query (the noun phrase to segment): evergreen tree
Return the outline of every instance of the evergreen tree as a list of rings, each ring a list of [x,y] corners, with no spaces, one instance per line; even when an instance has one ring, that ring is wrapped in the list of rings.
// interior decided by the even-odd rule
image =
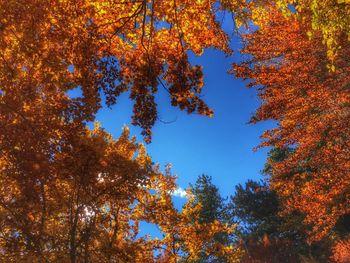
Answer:
[[[220,194],[218,187],[212,183],[212,177],[204,174],[198,177],[194,185],[190,185],[191,191],[194,197],[194,204],[201,204],[202,207],[199,218],[199,222],[204,223],[212,223],[216,221],[223,223],[233,224],[233,222],[228,222],[227,209],[224,198]],[[197,263],[223,263],[230,262],[224,257],[222,257],[207,255],[203,252],[199,260],[195,261]],[[217,242],[223,245],[229,245],[232,241],[232,237],[225,233],[219,233],[214,236],[214,240],[211,242]]]
[[[225,212],[225,200],[221,196],[218,189],[212,182],[212,177],[204,174],[198,177],[194,185],[190,185],[191,192],[194,195],[195,203],[201,203],[202,207],[200,220],[204,223],[208,223],[212,222],[216,220],[223,221]]]
[[[328,262],[330,244],[328,238],[310,245],[307,241],[307,234],[311,227],[304,224],[304,215],[297,211],[286,214],[281,213],[285,201],[270,187],[269,180],[262,180],[258,181],[248,180],[244,185],[240,184],[235,187],[235,193],[230,198],[227,208],[229,215],[239,222],[242,242],[245,246],[247,260],[243,258],[243,262],[249,262],[253,259],[259,262],[281,262],[282,258],[284,262],[303,262],[301,258],[317,259],[317,262]],[[269,179],[273,178],[273,174],[272,165],[282,161],[294,152],[289,148],[284,149],[276,148],[272,148],[268,154],[268,161],[261,172]],[[284,175],[292,178],[294,172]]]
[[[276,194],[268,189],[268,185],[266,181],[258,181],[248,180],[244,185],[238,184],[235,188],[235,194],[230,197],[229,208],[231,216],[235,218],[240,224],[241,230],[243,235],[255,238],[261,238],[264,234],[273,235],[278,235],[278,227],[280,219],[278,215],[279,204]]]

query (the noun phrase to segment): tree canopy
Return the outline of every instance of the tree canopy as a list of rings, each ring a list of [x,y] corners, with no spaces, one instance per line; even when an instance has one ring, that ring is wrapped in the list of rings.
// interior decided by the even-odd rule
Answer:
[[[350,2],[346,0],[252,0],[109,0],[0,0],[0,257],[3,262],[192,262],[207,260],[234,262],[245,261],[239,239],[232,239],[235,228],[234,219],[228,220],[227,210],[246,223],[246,233],[260,240],[255,255],[262,255],[270,243],[274,249],[284,248],[283,253],[277,254],[279,262],[287,246],[281,238],[289,235],[313,243],[322,242],[333,247],[333,255],[329,260],[347,262],[349,254],[350,180],[350,114],[349,70]],[[213,111],[202,98],[204,82],[202,65],[191,64],[190,55],[201,56],[206,49],[217,49],[227,55],[232,55],[231,36],[221,28],[225,11],[232,16],[242,44],[241,55],[230,71],[235,77],[246,79],[248,88],[256,88],[261,103],[250,122],[273,120],[277,123],[276,127],[263,133],[261,147],[272,147],[264,171],[268,177],[268,183],[249,181],[244,185],[237,186],[228,206],[209,176],[202,175],[188,191],[188,200],[182,210],[176,210],[171,197],[177,186],[169,167],[162,171],[147,154],[145,146],[136,142],[126,127],[117,140],[97,124],[91,128],[99,109],[115,105],[122,93],[127,93],[133,104],[132,123],[141,127],[145,142],[151,143],[152,128],[158,119],[156,97],[160,88],[169,93],[169,103],[187,112],[213,117]],[[156,225],[163,234],[163,239],[139,235],[141,221]],[[69,94],[80,90],[81,95],[74,97]]]

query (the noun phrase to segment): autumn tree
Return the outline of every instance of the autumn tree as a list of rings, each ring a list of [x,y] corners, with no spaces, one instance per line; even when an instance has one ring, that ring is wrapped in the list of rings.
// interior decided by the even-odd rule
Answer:
[[[346,39],[339,40],[342,46],[334,62],[336,72],[329,72],[326,48],[322,43],[323,37],[321,33],[315,33],[311,40],[308,35],[309,27],[308,23],[301,21],[294,16],[286,16],[274,5],[265,5],[264,15],[261,19],[259,28],[253,32],[243,36],[245,43],[242,53],[249,55],[244,62],[234,65],[235,76],[251,80],[248,87],[257,87],[262,102],[260,107],[252,119],[252,123],[259,121],[272,119],[278,121],[277,127],[264,133],[262,146],[272,146],[282,149],[290,147],[294,150],[285,160],[272,164],[273,177],[271,179],[271,186],[285,202],[285,213],[290,213],[296,210],[306,215],[304,223],[314,226],[310,233],[313,240],[320,239],[328,234],[336,224],[339,219],[349,214],[349,196],[350,192],[349,177],[349,101],[350,95],[348,87],[349,77],[347,73],[349,69],[348,54],[349,45]]]
[[[92,130],[86,129],[79,137],[75,137],[69,144],[47,160],[42,156],[40,165],[25,169],[16,166],[18,160],[8,160],[7,166],[1,170],[1,183],[2,187],[0,216],[1,224],[1,234],[0,243],[2,259],[11,262],[31,261],[36,262],[160,262],[162,258],[167,258],[169,262],[174,262],[184,255],[190,260],[198,258],[204,243],[223,232],[231,233],[234,229],[217,222],[205,224],[199,221],[199,206],[193,206],[191,199],[182,212],[177,211],[172,204],[171,193],[176,187],[175,179],[168,170],[165,174],[160,172],[158,167],[153,165],[143,146],[136,143],[134,138],[130,140],[128,130],[125,128],[119,139],[115,140],[98,126]],[[139,236],[139,224],[141,220],[156,224],[166,236],[160,240]],[[240,257],[240,251],[235,248],[212,242],[212,247],[206,247],[206,253],[212,254],[225,255],[234,262]],[[183,247],[174,247],[178,238],[182,241]],[[157,256],[153,255],[156,250],[160,251]]]
[[[234,11],[236,24],[239,28],[243,24],[246,28],[253,24],[258,25],[264,20],[269,22],[269,16],[266,7],[272,4],[287,17],[291,16],[309,27],[306,32],[309,38],[318,37],[322,37],[322,44],[325,48],[329,70],[335,71],[335,60],[343,46],[343,42],[349,42],[350,26],[350,22],[349,18],[350,12],[350,0],[324,0],[320,1],[304,0],[254,0],[252,1],[223,1],[224,7],[229,10]]]
[[[317,1],[303,0],[299,1],[293,0],[276,0],[274,1],[286,15],[295,15],[302,21],[306,22],[309,26],[309,31],[307,31],[308,36],[311,37],[321,34],[323,38],[322,43],[327,47],[327,56],[331,63],[335,62],[336,57],[339,53],[343,46],[344,37],[349,42],[350,30],[350,0],[339,0],[335,1],[329,0]]]
[[[170,176],[167,171],[165,175],[155,177],[154,185],[153,189],[157,189],[157,195],[150,195],[148,191],[145,199],[138,204],[143,212],[143,220],[158,225],[160,230],[164,235],[163,241],[159,241],[158,249],[162,252],[157,258],[162,262],[201,262],[203,255],[208,255],[208,258],[224,258],[228,262],[238,262],[243,254],[238,247],[231,243],[224,243],[216,237],[223,235],[232,235],[235,230],[235,225],[230,225],[218,220],[203,221],[203,205],[197,202],[195,194],[188,190],[188,200],[180,212],[173,206],[171,194],[176,187],[173,182],[175,178]]]
[[[95,114],[102,105],[102,95],[106,100],[107,106],[113,106],[122,92],[128,92],[131,100],[135,101],[133,123],[142,127],[147,142],[151,139],[151,128],[157,119],[155,96],[159,87],[168,90],[171,104],[184,110],[210,116],[212,112],[199,95],[203,85],[202,71],[200,66],[189,64],[188,52],[201,55],[204,49],[211,47],[230,53],[227,35],[222,31],[217,16],[220,6],[219,1],[212,0],[198,1],[162,1],[156,0],[134,1],[118,1],[81,0],[77,1],[10,0],[0,2],[0,90],[1,194],[0,198],[1,254],[8,261],[63,261],[78,262],[110,261],[133,262],[174,261],[181,256],[171,246],[178,237],[186,244],[181,254],[195,260],[205,239],[209,239],[218,231],[232,231],[218,222],[210,224],[193,223],[194,212],[185,212],[198,209],[191,205],[181,213],[174,209],[169,199],[174,182],[155,168],[140,146],[129,140],[126,130],[119,140],[115,140],[98,127],[93,130],[86,129],[86,123],[94,120]],[[159,224],[167,237],[162,241],[152,241],[137,237],[138,223],[141,219]],[[213,245],[207,253],[229,253],[232,259],[236,258],[232,248]],[[66,93],[75,89],[82,90],[82,97],[70,98]],[[163,251],[158,258],[153,258],[153,251],[158,248]]]
[[[152,0],[132,1],[107,1],[92,0],[68,1],[45,1],[41,0],[27,1],[0,1],[0,31],[1,71],[1,105],[3,111],[19,111],[22,107],[34,105],[37,94],[46,94],[46,98],[53,96],[65,97],[66,92],[73,89],[81,89],[82,97],[70,100],[72,114],[86,121],[93,121],[94,115],[101,106],[101,93],[105,94],[107,107],[115,104],[119,95],[124,92],[128,92],[131,100],[135,101],[133,123],[142,127],[146,140],[150,140],[151,128],[157,119],[155,96],[159,87],[166,89],[169,93],[171,104],[189,112],[196,112],[203,115],[212,115],[212,111],[199,96],[203,85],[202,68],[197,65],[191,65],[188,59],[188,52],[193,52],[197,55],[201,55],[204,49],[210,47],[219,49],[227,53],[231,52],[228,46],[229,39],[220,26],[217,15],[221,4],[216,0],[192,1],[183,0],[169,1]],[[56,110],[60,111],[61,102],[57,101]]]

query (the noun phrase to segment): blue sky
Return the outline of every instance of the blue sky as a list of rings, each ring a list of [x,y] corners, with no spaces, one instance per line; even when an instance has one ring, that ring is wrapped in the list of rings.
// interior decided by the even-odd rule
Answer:
[[[178,185],[183,188],[188,187],[189,183],[194,183],[197,177],[203,173],[212,176],[214,184],[218,186],[222,195],[227,196],[233,193],[235,184],[243,183],[248,179],[262,178],[259,173],[265,163],[267,150],[263,149],[253,153],[253,148],[258,145],[260,141],[259,137],[263,131],[272,127],[272,122],[266,122],[253,125],[247,123],[259,104],[255,89],[246,89],[244,82],[227,73],[231,63],[241,59],[239,52],[239,40],[234,38],[232,42],[232,47],[235,51],[233,56],[227,57],[221,52],[211,49],[206,50],[201,58],[193,55],[189,56],[193,64],[203,65],[205,83],[202,94],[204,99],[210,107],[214,109],[214,117],[210,118],[197,115],[189,115],[170,105],[170,100],[167,92],[160,87],[157,99],[160,120],[172,123],[168,124],[158,122],[153,129],[153,142],[146,147],[154,162],[158,163],[163,167],[168,163],[172,164],[174,174],[178,175]],[[131,125],[132,105],[128,98],[128,94],[123,94],[112,109],[104,108],[98,112],[97,119],[106,130],[112,133],[114,137],[118,137],[121,132],[121,127],[126,124],[141,143],[140,129]],[[226,20],[223,27],[229,32],[233,27],[230,21]]]
[[[261,149],[254,153],[253,148],[261,142],[259,137],[263,131],[272,127],[272,123],[266,122],[253,125],[247,123],[259,104],[255,90],[245,88],[244,81],[236,79],[227,72],[234,59],[238,59],[239,54],[227,58],[220,52],[213,50],[208,50],[201,58],[192,57],[192,61],[204,66],[205,86],[203,90],[203,96],[205,100],[214,110],[214,117],[210,118],[194,115],[189,115],[170,105],[170,100],[167,92],[161,89],[157,100],[159,107],[160,118],[165,121],[175,121],[169,124],[157,122],[153,130],[153,140],[146,148],[152,159],[163,167],[168,163],[172,164],[172,172],[178,176],[178,185],[182,188],[188,187],[189,183],[194,183],[199,175],[204,173],[212,176],[214,184],[219,188],[221,194],[224,198],[234,193],[234,186],[239,183],[243,183],[249,179],[263,178],[260,174],[266,159],[267,149]],[[121,127],[125,124],[129,126],[131,133],[137,136],[138,141],[142,142],[141,130],[130,124],[132,112],[132,104],[128,99],[128,94],[123,94],[116,105],[112,109],[104,108],[97,115],[97,119],[105,129],[113,134],[117,138],[121,132]],[[141,235],[149,234],[153,236],[161,236],[156,226],[144,223],[141,226]],[[175,206],[180,208],[186,200],[179,197],[174,197]]]
[[[160,87],[156,98],[159,118],[164,122],[158,121],[153,129],[153,138],[151,144],[147,145],[147,150],[153,161],[163,167],[168,163],[172,163],[172,172],[178,177],[177,184],[183,189],[187,188],[190,183],[195,183],[197,177],[203,173],[212,176],[213,182],[219,189],[223,198],[233,194],[235,185],[244,183],[249,179],[258,179],[263,178],[260,174],[265,162],[268,149],[264,149],[254,152],[253,148],[260,144],[260,135],[266,130],[274,127],[274,122],[264,122],[253,125],[248,122],[260,103],[255,89],[246,89],[244,80],[238,79],[228,73],[232,63],[243,60],[239,50],[241,46],[239,39],[233,32],[234,27],[231,18],[221,19],[223,28],[232,38],[231,47],[234,52],[232,56],[225,56],[222,52],[212,49],[207,49],[201,57],[189,54],[191,63],[203,66],[204,76],[204,87],[201,96],[214,111],[214,117],[210,118],[184,112],[177,108],[171,106],[168,92]],[[110,108],[102,107],[97,114],[96,119],[110,133],[117,139],[121,133],[122,128],[125,124],[130,128],[131,134],[136,136],[139,142],[143,142],[140,128],[132,125],[131,121],[133,102],[128,99],[129,93],[124,93],[117,100],[117,104]],[[69,92],[70,97],[81,96],[81,92],[78,88]],[[174,199],[178,206],[185,201]],[[74,67],[70,65],[69,70],[74,72]]]
[[[249,179],[258,179],[263,178],[260,174],[265,162],[268,149],[261,149],[254,153],[253,148],[259,145],[262,132],[273,127],[273,122],[264,122],[253,125],[247,123],[260,104],[255,89],[246,89],[244,80],[236,79],[228,73],[232,63],[243,60],[239,53],[240,43],[238,38],[233,38],[231,46],[234,51],[234,55],[227,57],[222,52],[212,49],[207,49],[201,57],[190,54],[191,64],[198,64],[203,66],[204,76],[204,87],[201,96],[214,111],[214,116],[210,118],[184,112],[170,105],[169,93],[160,87],[156,99],[158,110],[159,118],[168,124],[158,121],[153,129],[153,138],[151,143],[146,146],[147,150],[153,161],[164,168],[166,164],[172,163],[172,173],[177,175],[177,185],[183,189],[188,187],[190,183],[194,183],[199,175],[204,174],[212,176],[213,182],[219,189],[222,196],[225,197],[234,194],[235,185],[244,183]],[[116,138],[120,135],[124,125],[129,126],[132,135],[136,135],[138,142],[143,142],[140,128],[131,125],[131,120],[133,103],[128,99],[128,93],[124,93],[118,99],[116,104],[111,109],[104,107],[97,113],[96,120],[100,122],[102,127]],[[156,226],[142,222],[140,235],[148,234],[154,237],[162,235]],[[175,206],[180,209],[187,199],[179,197],[174,197]],[[232,36],[232,22],[228,18],[224,22],[224,28]],[[68,93],[72,96],[79,96],[80,90],[74,90]]]
[[[171,106],[168,94],[160,88],[157,100],[160,118],[165,121],[171,121],[170,125],[158,122],[153,129],[153,138],[152,143],[146,146],[148,152],[154,161],[164,166],[168,163],[173,164],[173,171],[178,177],[178,183],[180,187],[184,188],[195,181],[198,175],[204,173],[213,177],[213,182],[217,185],[224,196],[231,194],[236,184],[244,182],[249,178],[259,178],[259,172],[263,167],[266,157],[266,150],[260,150],[254,153],[252,149],[260,143],[259,135],[265,130],[272,127],[271,123],[260,123],[256,125],[246,124],[259,104],[255,90],[245,88],[244,81],[236,79],[227,72],[234,58],[230,57],[226,58],[222,53],[214,50],[207,50],[202,58],[192,57],[192,61],[204,66],[205,86],[203,90],[203,96],[205,100],[214,110],[214,117],[210,118],[194,115],[189,115]],[[125,124],[129,126],[132,134],[136,135],[141,143],[140,129],[131,125],[132,103],[128,99],[128,94],[124,94],[112,109],[105,108],[97,113],[97,119],[103,127],[117,137],[121,132],[121,127]]]
[[[242,59],[238,51],[240,46],[238,39],[233,39],[232,47],[235,52],[233,56],[227,57],[219,51],[211,49],[205,51],[203,56],[199,57],[190,54],[191,63],[203,66],[205,83],[202,94],[204,99],[210,107],[214,109],[214,118],[209,118],[194,114],[190,115],[171,106],[169,95],[164,89],[160,88],[157,97],[159,116],[161,120],[172,123],[166,124],[158,121],[153,129],[153,138],[151,144],[147,145],[147,150],[154,162],[159,163],[163,168],[167,163],[172,163],[172,172],[178,176],[178,187],[187,188],[190,183],[194,183],[199,175],[204,174],[212,176],[214,184],[219,188],[221,194],[224,198],[234,193],[234,187],[239,183],[243,183],[249,179],[261,179],[260,171],[263,167],[266,160],[267,149],[262,149],[254,153],[253,148],[259,145],[262,132],[273,127],[273,122],[265,122],[254,125],[247,124],[259,104],[255,89],[246,89],[244,81],[235,78],[227,72],[230,68],[231,63]],[[116,105],[111,109],[104,107],[97,113],[97,121],[116,138],[120,135],[123,126],[128,125],[132,134],[136,136],[139,142],[143,141],[140,128],[131,125],[132,105],[127,93],[119,98]],[[143,222],[140,235],[148,234],[159,237],[160,233],[155,226]],[[174,196],[174,202],[177,208],[181,208],[186,199]],[[228,33],[234,26],[226,19],[224,26]]]

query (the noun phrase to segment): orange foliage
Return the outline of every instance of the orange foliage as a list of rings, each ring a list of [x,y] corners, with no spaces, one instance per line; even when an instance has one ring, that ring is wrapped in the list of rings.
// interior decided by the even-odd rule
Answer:
[[[3,262],[18,262],[29,259],[33,262],[157,262],[166,257],[171,263],[185,256],[190,260],[197,259],[205,243],[211,240],[218,233],[234,231],[234,226],[227,226],[217,222],[206,224],[199,223],[199,206],[193,207],[191,198],[182,212],[176,211],[171,199],[171,192],[176,189],[175,179],[168,170],[166,174],[162,174],[157,167],[153,165],[143,146],[136,143],[135,138],[130,139],[126,127],[119,139],[115,140],[97,125],[94,130],[85,129],[54,152],[47,148],[47,154],[34,154],[20,148],[7,160],[0,173],[1,190],[0,201],[0,220],[1,224],[0,247],[0,257]],[[215,255],[224,255],[233,262],[237,261],[241,253],[236,248],[211,242],[212,246],[207,246],[207,253]],[[155,239],[139,236],[139,225],[142,220],[157,225],[164,235],[164,239]],[[39,165],[40,169],[33,169],[32,163]],[[158,255],[153,254],[159,249]]]
[[[295,16],[285,16],[272,5],[266,5],[264,14],[268,17],[261,22],[259,29],[249,34],[244,35],[245,46],[241,53],[251,55],[247,61],[234,65],[234,72],[236,76],[251,80],[249,87],[257,86],[262,103],[252,120],[253,123],[264,120],[274,120],[279,121],[277,127],[264,133],[262,146],[288,147],[295,148],[287,159],[276,163],[272,163],[273,174],[271,180],[271,185],[284,201],[285,212],[289,213],[296,209],[302,212],[306,215],[305,223],[313,225],[312,239],[318,239],[327,234],[341,216],[350,213],[350,161],[349,156],[350,150],[350,94],[349,85],[350,77],[348,73],[350,69],[349,57],[350,45],[345,39],[337,58],[334,62],[336,71],[330,72],[326,54],[326,48],[322,43],[322,35],[314,35],[311,41],[307,35],[308,26],[299,21]]]
[[[333,254],[332,258],[335,262],[342,263],[346,263],[350,262],[350,239],[346,240],[340,241],[334,246],[333,250]]]
[[[1,111],[25,111],[25,107],[31,107],[39,97],[45,94],[45,105],[51,104],[53,110],[60,111],[59,106],[66,103],[65,92],[77,88],[82,90],[82,97],[72,100],[71,105],[74,115],[90,122],[101,105],[100,93],[105,92],[107,106],[113,105],[120,94],[129,90],[130,97],[135,103],[134,108],[133,123],[142,127],[148,142],[151,136],[151,128],[157,119],[156,104],[154,98],[159,85],[168,90],[171,100],[171,104],[185,110],[209,116],[213,113],[199,97],[203,84],[201,66],[193,66],[189,63],[187,54],[189,50],[200,56],[205,48],[214,47],[229,53],[228,37],[221,29],[216,17],[217,0],[190,1],[186,0],[103,1],[99,0],[59,1],[35,0],[12,0],[0,2],[0,57],[1,107]]]
[[[191,66],[187,55],[190,50],[199,56],[205,48],[213,47],[229,53],[228,39],[216,18],[218,0],[193,1],[181,0],[104,1],[100,0],[10,0],[0,2],[0,171],[0,261],[13,262],[139,262],[175,261],[184,256],[191,260],[196,259],[203,243],[218,232],[231,232],[234,228],[216,222],[206,225],[197,222],[197,209],[188,204],[183,212],[177,211],[172,204],[170,192],[176,187],[174,178],[169,174],[164,175],[154,165],[142,146],[129,137],[127,128],[117,141],[97,126],[92,130],[86,128],[86,123],[92,121],[100,107],[103,93],[107,106],[113,105],[121,92],[129,92],[131,100],[135,101],[133,122],[143,128],[146,141],[150,141],[151,129],[157,118],[155,96],[159,85],[168,90],[171,104],[189,112],[211,116],[212,112],[199,96],[203,85],[201,66]],[[138,236],[140,220],[157,224],[166,235],[160,240]],[[207,252],[225,254],[234,261],[238,257],[235,248],[213,244]],[[70,97],[66,93],[76,89],[82,90],[82,96],[74,98]],[[160,249],[159,257],[153,253]]]

